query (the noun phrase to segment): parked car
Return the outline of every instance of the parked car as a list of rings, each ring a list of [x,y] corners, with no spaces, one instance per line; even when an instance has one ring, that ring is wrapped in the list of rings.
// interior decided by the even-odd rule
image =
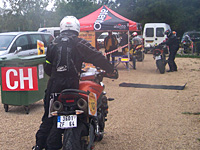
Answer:
[[[185,32],[182,37],[181,41],[181,45],[184,49],[184,53],[188,53],[195,52],[200,48],[199,46],[200,40],[200,32],[198,31],[187,31],[189,32]]]
[[[103,32],[97,39],[98,45],[99,43],[99,48],[103,48],[104,46],[104,39],[108,36],[108,32]],[[118,32],[112,32],[113,35],[115,35],[118,41],[119,44],[120,42],[120,37]]]
[[[45,52],[46,54],[47,46],[54,38],[50,33],[34,32],[8,32],[4,33],[0,33],[0,58],[14,57],[27,56],[34,55],[38,55],[37,42],[37,40],[41,41],[45,44],[44,45]]]
[[[195,42],[200,41],[200,31],[187,31],[189,32],[185,32],[182,37],[181,42],[182,43],[185,39],[185,38],[187,34],[193,42]]]
[[[39,28],[38,31],[41,32],[50,33],[55,37],[57,37],[60,33],[60,27],[45,27],[43,28]]]

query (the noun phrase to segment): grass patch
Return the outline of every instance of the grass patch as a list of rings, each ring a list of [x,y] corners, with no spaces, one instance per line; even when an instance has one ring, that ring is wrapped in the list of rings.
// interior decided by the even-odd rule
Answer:
[[[200,112],[194,112],[196,113],[188,112],[182,112],[182,114],[189,115],[200,115]]]
[[[188,54],[189,55],[185,54],[184,55],[182,54],[176,54],[176,57],[187,58],[200,58],[200,55],[196,55]]]

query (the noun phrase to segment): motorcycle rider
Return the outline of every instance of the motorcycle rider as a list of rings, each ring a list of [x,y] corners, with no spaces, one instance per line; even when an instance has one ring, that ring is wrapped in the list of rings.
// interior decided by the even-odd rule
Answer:
[[[105,70],[107,73],[111,73],[115,70],[113,67],[101,52],[97,51],[97,49],[91,46],[89,42],[83,39],[78,37],[80,30],[80,26],[79,22],[76,17],[72,16],[66,16],[61,20],[60,25],[60,30],[61,34],[49,45],[47,50],[46,61],[44,69],[46,74],[50,76],[45,93],[44,104],[44,114],[42,118],[42,123],[39,129],[36,134],[36,145],[31,149],[36,150],[41,150],[44,148],[47,150],[57,150],[62,148],[62,135],[63,129],[57,129],[57,117],[49,117],[50,97],[52,93],[58,93],[65,89],[71,89],[69,88],[78,89],[79,87],[79,77],[81,70],[82,64],[83,62],[90,63]]]
[[[179,42],[176,35],[172,33],[173,32],[169,29],[165,31],[164,34],[168,36],[167,37],[168,39],[164,42],[161,43],[161,45],[164,45],[165,44],[169,46],[169,56],[168,60],[169,70],[166,72],[170,72],[177,71],[177,66],[175,62],[175,57],[177,52],[179,48]]]
[[[132,46],[135,47],[138,45],[142,45],[142,40],[138,37],[136,36],[138,35],[137,32],[133,32],[132,35],[132,41],[131,39],[132,43]]]

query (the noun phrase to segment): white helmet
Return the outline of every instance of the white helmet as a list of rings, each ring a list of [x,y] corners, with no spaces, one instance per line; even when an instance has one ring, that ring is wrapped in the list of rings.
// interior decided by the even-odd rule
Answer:
[[[80,24],[77,18],[73,16],[67,16],[63,18],[60,23],[60,32],[62,32],[66,30],[69,30],[78,32],[79,35],[80,29]]]
[[[133,32],[132,34],[133,36],[137,36],[137,32]]]

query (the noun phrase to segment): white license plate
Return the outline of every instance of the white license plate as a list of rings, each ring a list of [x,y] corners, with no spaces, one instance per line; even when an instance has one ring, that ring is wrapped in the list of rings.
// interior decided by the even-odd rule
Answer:
[[[77,127],[77,115],[71,115],[67,116],[58,116],[57,119],[57,128],[59,128],[64,129]]]
[[[161,59],[161,55],[157,56],[155,56],[155,60],[160,60]]]

